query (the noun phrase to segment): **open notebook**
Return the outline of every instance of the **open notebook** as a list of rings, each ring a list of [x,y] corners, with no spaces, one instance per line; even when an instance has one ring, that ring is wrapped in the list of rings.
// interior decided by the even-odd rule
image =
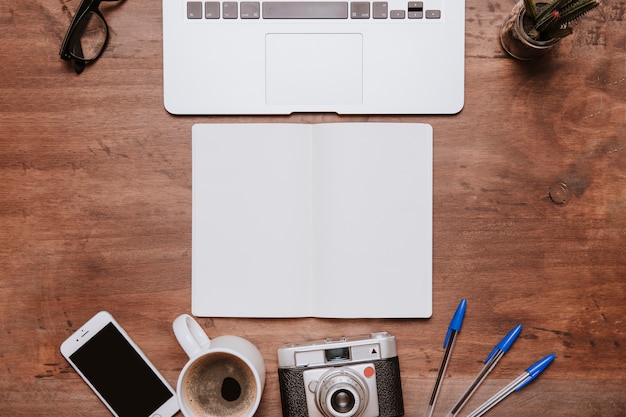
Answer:
[[[192,313],[199,316],[260,317],[425,318],[432,314],[432,129],[430,125],[405,123],[336,123],[332,124],[201,124],[193,126],[193,162]]]

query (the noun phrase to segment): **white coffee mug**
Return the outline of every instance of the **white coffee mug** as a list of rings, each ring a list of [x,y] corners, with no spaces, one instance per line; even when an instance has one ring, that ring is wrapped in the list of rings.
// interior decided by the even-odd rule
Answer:
[[[264,360],[259,350],[250,342],[238,336],[221,336],[210,339],[193,317],[183,314],[174,321],[173,326],[175,335],[179,343],[190,359],[183,368],[177,382],[177,395],[181,411],[185,417],[252,417],[258,409],[265,383],[266,372]]]

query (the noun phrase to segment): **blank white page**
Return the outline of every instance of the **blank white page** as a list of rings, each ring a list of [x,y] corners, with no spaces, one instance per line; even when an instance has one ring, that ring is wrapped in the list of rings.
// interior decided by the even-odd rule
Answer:
[[[313,315],[321,317],[431,317],[432,308],[432,127],[425,124],[356,123],[314,125],[313,195],[314,231],[314,310]]]
[[[339,123],[318,125],[276,124],[196,125],[193,129],[193,163],[192,312],[199,316],[266,317],[430,317],[432,308],[432,128],[424,124]]]
[[[216,125],[194,125],[192,149],[193,168],[192,297],[192,313],[198,316],[261,317],[310,316],[311,232],[311,130],[309,125],[248,124]]]

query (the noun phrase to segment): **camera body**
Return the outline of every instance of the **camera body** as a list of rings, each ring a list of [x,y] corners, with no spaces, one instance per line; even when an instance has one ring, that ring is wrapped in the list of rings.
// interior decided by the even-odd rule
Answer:
[[[395,337],[386,332],[376,332],[366,336],[350,338],[328,339],[295,344],[284,345],[278,349],[278,369],[283,417],[396,417],[404,415],[404,407]]]

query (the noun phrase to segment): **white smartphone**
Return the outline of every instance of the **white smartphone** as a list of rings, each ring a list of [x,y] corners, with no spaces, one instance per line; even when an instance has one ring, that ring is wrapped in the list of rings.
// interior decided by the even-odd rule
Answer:
[[[60,345],[61,353],[113,414],[118,417],[172,417],[179,409],[177,398],[173,389],[122,328],[108,312],[100,311]]]

